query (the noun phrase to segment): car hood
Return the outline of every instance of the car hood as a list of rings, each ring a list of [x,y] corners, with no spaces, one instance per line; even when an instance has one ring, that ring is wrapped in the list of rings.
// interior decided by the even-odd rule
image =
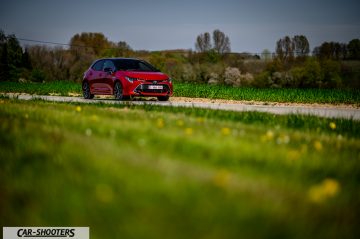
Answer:
[[[133,78],[137,78],[145,80],[167,80],[169,78],[166,74],[159,72],[138,72],[133,71],[129,72],[125,72],[125,76],[127,76]]]

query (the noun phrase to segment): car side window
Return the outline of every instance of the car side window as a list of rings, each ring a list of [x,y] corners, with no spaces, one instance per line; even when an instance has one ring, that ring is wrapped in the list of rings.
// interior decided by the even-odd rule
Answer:
[[[101,60],[97,62],[93,65],[92,69],[96,71],[102,71],[104,62],[105,61]]]
[[[102,69],[103,71],[107,68],[111,68],[114,72],[115,71],[115,67],[114,63],[110,60],[106,60],[104,64]]]

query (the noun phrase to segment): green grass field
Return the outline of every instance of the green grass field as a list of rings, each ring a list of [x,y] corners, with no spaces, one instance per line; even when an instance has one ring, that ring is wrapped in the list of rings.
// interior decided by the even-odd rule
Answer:
[[[360,121],[319,118],[299,115],[277,116],[261,113],[241,113],[205,110],[123,105],[118,106],[65,104],[36,101],[25,102],[3,98],[0,101],[0,221],[3,226],[90,226],[91,239],[102,238],[357,238],[360,219]]]
[[[174,96],[181,97],[193,97],[200,98],[223,99],[253,101],[276,102],[316,103],[345,104],[360,104],[360,90],[322,89],[267,89],[245,88],[237,88],[225,86],[214,86],[201,84],[181,83],[174,82]],[[28,83],[6,82],[0,82],[0,92],[21,92],[33,94],[49,95],[50,94],[58,94],[66,96],[72,93],[81,94],[81,87],[80,83],[69,82],[65,81],[57,81],[59,82],[41,83]]]

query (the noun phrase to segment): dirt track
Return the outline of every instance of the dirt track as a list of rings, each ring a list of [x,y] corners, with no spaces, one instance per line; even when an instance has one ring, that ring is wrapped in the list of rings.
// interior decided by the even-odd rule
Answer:
[[[275,103],[239,101],[223,100],[203,99],[195,98],[173,97],[167,102],[160,102],[153,99],[142,100],[136,99],[132,101],[117,101],[108,97],[96,98],[92,100],[86,100],[81,97],[51,96],[37,95],[6,93],[2,93],[1,95],[11,98],[17,98],[21,100],[25,100],[40,99],[48,101],[63,102],[94,103],[102,102],[108,104],[129,104],[142,105],[146,104],[179,107],[188,107],[205,108],[217,110],[244,111],[253,111],[277,114],[301,114],[332,118],[352,118],[356,120],[360,120],[360,108],[354,105],[340,105],[318,104]]]

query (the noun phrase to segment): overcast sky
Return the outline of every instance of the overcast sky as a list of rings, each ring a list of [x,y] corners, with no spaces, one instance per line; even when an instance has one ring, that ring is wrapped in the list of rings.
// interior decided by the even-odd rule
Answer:
[[[360,0],[213,0],[99,0],[95,1],[89,0],[0,0],[0,27],[7,34],[14,34],[18,37],[53,42],[67,43],[74,34],[84,32],[102,32],[110,40],[116,42],[125,41],[134,49],[158,50],[169,49],[194,49],[194,43],[197,35],[206,31],[211,32],[215,29],[219,29],[230,37],[232,52],[260,52],[265,49],[274,50],[276,41],[286,35],[302,34],[307,36],[310,42],[311,48],[319,45],[325,41],[332,41],[347,42],[352,39],[360,37]]]

